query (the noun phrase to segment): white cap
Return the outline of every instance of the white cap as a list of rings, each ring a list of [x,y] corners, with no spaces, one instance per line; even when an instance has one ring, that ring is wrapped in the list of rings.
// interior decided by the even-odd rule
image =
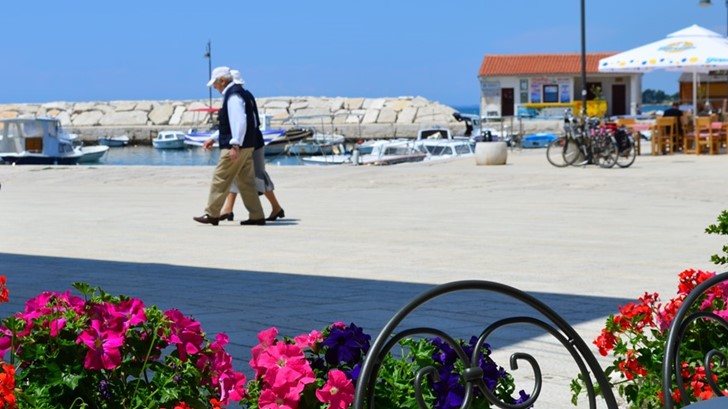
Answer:
[[[208,87],[211,87],[216,80],[221,77],[231,77],[231,72],[229,67],[223,66],[219,66],[221,67],[216,67],[212,72],[211,77],[207,84]]]
[[[246,84],[244,83],[246,82],[242,79],[241,74],[239,70],[232,69],[230,72],[234,83],[242,85]]]

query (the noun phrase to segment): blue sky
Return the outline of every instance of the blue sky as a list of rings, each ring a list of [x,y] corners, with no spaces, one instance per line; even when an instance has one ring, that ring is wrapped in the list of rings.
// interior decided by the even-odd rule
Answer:
[[[484,54],[560,52],[580,52],[580,0],[441,1],[373,0],[354,2],[321,0],[299,1],[225,1],[153,0],[44,2],[31,0],[3,2],[0,24],[4,39],[0,43],[0,103],[76,101],[207,99],[208,60],[203,57],[208,40],[212,42],[212,65],[227,65],[241,70],[249,88],[259,97],[285,96],[374,97],[420,96],[449,105],[476,105],[480,94],[477,73]],[[587,52],[622,51],[657,40],[670,33],[695,24],[726,34],[726,3],[716,0],[710,8],[700,8],[697,0],[586,0]],[[643,87],[678,92],[677,73],[656,72],[644,75]]]

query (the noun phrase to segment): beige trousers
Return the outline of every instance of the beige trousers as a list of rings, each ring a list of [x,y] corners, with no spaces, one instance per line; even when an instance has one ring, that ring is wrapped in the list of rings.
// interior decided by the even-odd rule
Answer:
[[[237,160],[232,162],[229,155],[230,149],[221,149],[220,158],[214,172],[210,189],[207,207],[204,212],[213,217],[219,217],[221,209],[224,203],[230,188],[233,183],[237,186],[245,206],[249,214],[249,219],[255,220],[264,219],[265,215],[257,191],[255,181],[255,174],[253,160],[253,148],[240,148]]]

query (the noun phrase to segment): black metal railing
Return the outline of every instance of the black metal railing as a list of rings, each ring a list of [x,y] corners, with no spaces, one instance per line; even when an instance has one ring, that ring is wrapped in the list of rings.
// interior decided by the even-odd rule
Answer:
[[[596,408],[598,396],[609,409],[618,407],[609,381],[592,352],[575,330],[555,311],[534,297],[518,289],[495,282],[470,280],[454,282],[437,286],[419,295],[404,306],[389,320],[372,345],[366,357],[357,382],[353,409],[375,408],[375,390],[381,365],[388,353],[404,338],[415,336],[437,336],[455,351],[463,367],[461,380],[465,387],[465,392],[460,409],[470,408],[477,391],[493,405],[506,409],[519,409],[533,407],[541,396],[544,380],[541,367],[533,355],[525,352],[515,352],[510,355],[511,371],[519,370],[519,363],[527,363],[532,373],[525,377],[533,382],[529,396],[525,401],[514,403],[501,401],[484,383],[482,369],[478,366],[480,349],[496,331],[512,325],[527,325],[553,337],[569,354],[576,365],[583,381],[590,408]],[[425,304],[439,297],[453,293],[473,290],[498,294],[518,301],[522,308],[514,308],[514,313],[519,314],[523,311],[524,315],[496,319],[488,325],[484,325],[470,356],[453,337],[439,329],[428,327],[418,327],[398,330],[404,320],[417,310],[423,309]],[[414,387],[419,408],[426,408],[422,387],[425,377],[434,375],[435,368],[425,366],[415,376]],[[482,304],[471,304],[472,310],[460,314],[478,314],[471,311],[483,310]],[[571,403],[565,403],[559,407],[568,407]],[[453,318],[457,315],[453,310]]]
[[[726,355],[728,344],[716,344],[728,340],[728,321],[715,310],[699,306],[714,297],[723,298],[723,303],[728,296],[728,271],[716,275],[697,285],[685,298],[677,311],[669,328],[668,336],[665,347],[665,356],[662,369],[662,389],[665,402],[665,409],[672,409],[676,407],[676,403],[670,398],[674,395],[673,380],[679,393],[680,406],[689,404],[691,395],[686,387],[682,364],[681,345],[691,341],[692,345],[697,343],[702,360],[698,360],[695,356],[696,348],[691,346],[691,354],[689,365],[702,365],[705,370],[705,377],[715,397],[728,396],[718,385],[714,374],[718,368],[722,368],[724,373],[728,365],[728,359]],[[715,324],[701,327],[697,333],[692,331],[701,322]]]

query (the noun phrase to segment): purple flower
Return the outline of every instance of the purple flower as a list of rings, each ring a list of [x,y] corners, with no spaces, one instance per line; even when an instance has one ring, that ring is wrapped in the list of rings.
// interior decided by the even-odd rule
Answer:
[[[323,347],[327,348],[325,355],[326,362],[330,365],[335,366],[342,364],[352,365],[360,361],[361,356],[365,355],[370,346],[370,335],[364,333],[363,330],[352,323],[348,327],[332,326],[331,331],[321,344]]]

